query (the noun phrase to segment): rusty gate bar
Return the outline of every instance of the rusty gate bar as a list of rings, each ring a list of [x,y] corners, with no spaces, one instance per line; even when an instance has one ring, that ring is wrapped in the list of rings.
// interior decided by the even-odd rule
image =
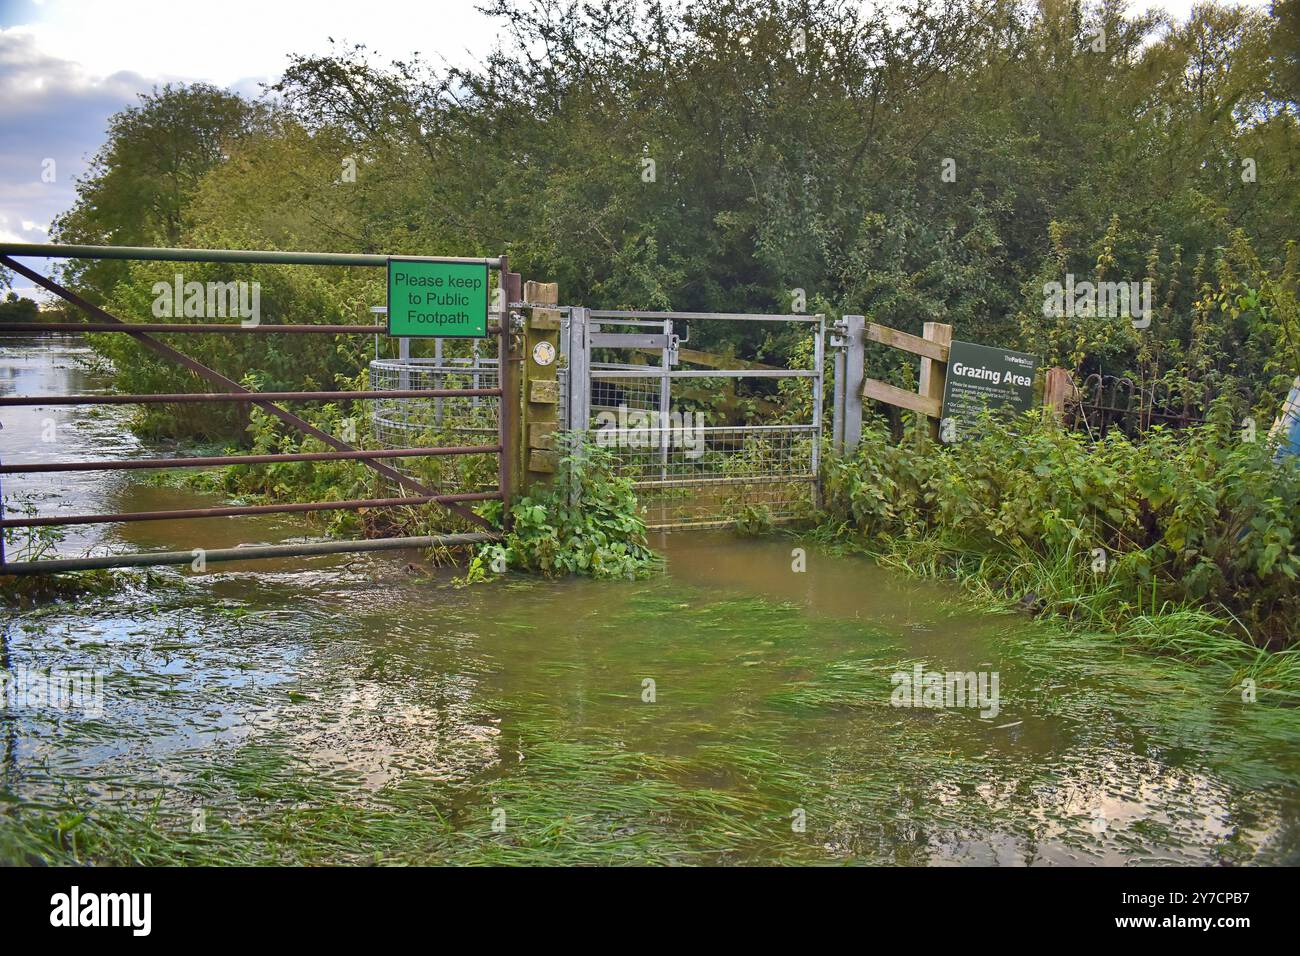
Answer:
[[[205,508],[164,510],[160,511],[36,517],[0,520],[0,528],[39,527],[123,523],[160,520],[242,516],[283,513],[294,513],[333,510],[359,510],[369,508],[393,507],[461,501],[479,501],[497,498],[498,492],[459,493],[451,495],[339,500],[340,501],[292,503],[270,505],[224,506]]]
[[[75,462],[53,462],[13,465],[0,465],[0,474],[27,474],[40,473],[153,469],[300,462],[319,462],[381,458],[394,458],[451,455],[493,454],[501,452],[500,446],[462,446],[367,450],[344,452],[318,452],[141,459],[99,460]]]
[[[499,262],[499,284],[501,303],[498,319],[498,387],[501,393],[498,405],[498,441],[503,450],[498,459],[498,489],[502,505],[502,522],[504,527],[510,528],[513,463],[508,452],[520,438],[517,433],[520,400],[522,355],[514,355],[511,304],[522,295],[522,275],[509,272],[508,256],[502,255]]]
[[[0,396],[0,406],[37,406],[198,403],[205,402],[261,403],[267,401],[331,401],[357,399],[461,397],[500,395],[500,389],[460,389],[331,391],[274,392],[141,394],[90,396]]]
[[[511,287],[520,285],[520,276],[509,274],[506,257],[403,257],[422,261],[484,264],[497,269],[501,305],[496,333],[503,372],[497,388],[367,391],[254,392],[158,340],[148,333],[194,333],[379,334],[385,326],[203,323],[127,323],[74,292],[13,260],[12,256],[297,265],[388,266],[388,255],[179,249],[0,243],[0,263],[101,321],[80,323],[10,323],[0,329],[0,334],[67,332],[114,332],[132,335],[143,345],[224,390],[217,393],[87,396],[0,396],[0,406],[95,405],[213,402],[254,403],[291,427],[332,447],[335,451],[78,462],[52,462],[0,465],[0,474],[12,474],[350,460],[363,464],[416,495],[397,497],[208,508],[117,514],[58,516],[6,519],[0,505],[0,528],[32,527],[408,506],[434,503],[489,530],[488,534],[431,536],[222,549],[232,555],[211,560],[384,550],[497,537],[488,521],[459,503],[501,499],[508,515],[510,426],[509,350]],[[365,450],[352,447],[278,405],[276,401],[317,401],[447,397],[498,397],[498,444],[492,445]],[[499,460],[499,487],[494,491],[439,494],[409,476],[382,463],[380,459],[496,453]],[[0,573],[49,573],[64,570],[187,563],[189,552],[162,552],[89,558],[7,563],[0,534]]]

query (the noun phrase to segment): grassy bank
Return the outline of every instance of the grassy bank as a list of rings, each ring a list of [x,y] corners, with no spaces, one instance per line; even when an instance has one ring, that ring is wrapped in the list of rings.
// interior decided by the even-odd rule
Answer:
[[[914,573],[958,579],[989,602],[1057,616],[1082,628],[1114,634],[1139,646],[1229,668],[1235,683],[1251,677],[1262,691],[1300,697],[1300,584],[1300,543],[1300,470],[1293,462],[1273,463],[1266,444],[1247,442],[1227,423],[1211,424],[1176,434],[1156,429],[1140,444],[1114,432],[1097,443],[1030,417],[1015,422],[990,419],[972,438],[950,447],[913,438],[896,445],[881,427],[869,426],[857,454],[828,463],[823,537]]]

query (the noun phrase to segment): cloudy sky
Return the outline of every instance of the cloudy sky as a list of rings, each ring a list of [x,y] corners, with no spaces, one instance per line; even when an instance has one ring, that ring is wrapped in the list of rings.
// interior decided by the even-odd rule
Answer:
[[[73,203],[74,183],[102,142],[107,118],[161,82],[204,81],[252,94],[279,76],[289,51],[306,54],[328,52],[333,41],[365,44],[385,60],[415,53],[462,66],[479,59],[493,47],[492,22],[475,9],[476,0],[217,0],[0,0],[0,241],[44,242],[51,219]],[[1193,0],[1137,1],[1134,10],[1156,5],[1184,18]],[[53,159],[53,182],[42,179]],[[1252,5],[1265,5],[1266,0],[1246,0]]]
[[[475,0],[426,0],[406,3],[383,0],[313,0],[304,3],[279,0],[0,0],[0,242],[45,242],[50,220],[73,203],[75,182],[103,142],[107,118],[165,81],[206,81],[253,95],[280,75],[288,53],[327,53],[332,43],[364,43],[386,60],[418,53],[460,65],[482,58],[493,46],[492,23],[475,9]],[[54,182],[44,182],[41,173],[53,159]],[[15,289],[32,294],[22,279]]]

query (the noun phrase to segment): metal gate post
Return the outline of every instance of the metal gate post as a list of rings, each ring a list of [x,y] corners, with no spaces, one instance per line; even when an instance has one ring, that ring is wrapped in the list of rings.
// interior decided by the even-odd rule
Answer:
[[[443,340],[439,338],[434,338],[434,365],[437,370],[433,378],[435,388],[445,388],[446,376],[442,371],[443,359]],[[435,401],[435,426],[442,427],[444,414],[444,400],[438,397]]]
[[[569,337],[566,347],[568,362],[568,395],[567,428],[574,432],[587,432],[590,428],[590,405],[591,391],[590,368],[589,308],[573,307],[569,313],[568,332]]]
[[[659,399],[660,457],[660,479],[666,481],[668,477],[669,443],[670,434],[668,417],[671,401],[671,380],[670,376],[671,348],[671,340],[673,332],[673,321],[665,319],[663,323],[664,344],[661,353],[660,394]]]
[[[865,363],[865,317],[861,315],[845,315],[843,319],[845,326],[843,401],[843,419],[841,431],[841,453],[847,456],[855,453],[861,441],[863,414],[863,401],[862,394]]]
[[[567,360],[567,406],[564,411],[565,420],[564,424],[569,434],[583,440],[587,437],[590,425],[590,400],[591,396],[590,365],[589,308],[571,307],[564,331],[566,338],[564,349]],[[577,506],[579,502],[579,487],[576,481],[571,484],[571,504]],[[573,454],[578,457],[586,452],[581,445],[573,449]]]
[[[473,388],[478,388],[481,380],[480,371],[481,360],[478,340],[471,340],[471,382]],[[476,410],[480,406],[480,402],[476,396],[471,401],[471,407]],[[502,294],[504,299],[504,288]]]
[[[833,338],[832,345],[836,347],[833,356],[833,372],[832,389],[833,397],[832,420],[832,449],[842,455],[844,446],[844,399],[845,351],[841,345],[843,339]]]
[[[522,282],[520,274],[508,272],[508,257],[501,255],[498,282],[502,291],[498,321],[497,375],[500,392],[498,410],[498,437],[501,448],[498,463],[498,482],[502,503],[502,523],[507,529],[510,525],[510,520],[518,444],[517,424],[520,402],[519,383],[513,346],[511,302],[522,296]]]
[[[820,468],[823,419],[823,399],[824,357],[826,324],[824,315],[818,314],[815,330],[814,359],[815,375],[812,380],[813,400],[813,407],[811,463],[814,477],[814,506],[821,507],[821,477]]]

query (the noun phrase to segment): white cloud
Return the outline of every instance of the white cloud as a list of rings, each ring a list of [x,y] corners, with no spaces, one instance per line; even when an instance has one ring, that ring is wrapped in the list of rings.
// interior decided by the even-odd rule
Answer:
[[[365,43],[377,61],[410,58],[417,53],[435,64],[469,65],[489,52],[495,43],[492,21],[475,9],[476,0],[401,2],[394,0],[315,0],[309,3],[256,0],[115,0],[112,4],[95,0],[0,1],[0,230],[0,240],[22,242],[46,241],[48,222],[73,205],[75,182],[103,142],[108,118],[165,81],[208,82],[256,97],[262,84],[276,81],[287,64],[287,54],[326,54],[336,44]],[[51,183],[42,174],[52,159],[56,175]]]
[[[329,52],[331,41],[364,43],[387,59],[408,58],[417,51],[438,63],[443,58],[456,65],[468,65],[486,54],[493,46],[493,22],[475,9],[476,0],[365,0],[322,0],[268,3],[264,0],[222,0],[216,3],[193,0],[116,0],[112,3],[50,0],[42,4],[14,4],[7,13],[10,23],[33,36],[39,49],[55,58],[75,62],[92,75],[109,76],[120,71],[143,71],[151,76],[206,81],[229,87],[276,79],[283,70],[288,52],[307,54]]]

